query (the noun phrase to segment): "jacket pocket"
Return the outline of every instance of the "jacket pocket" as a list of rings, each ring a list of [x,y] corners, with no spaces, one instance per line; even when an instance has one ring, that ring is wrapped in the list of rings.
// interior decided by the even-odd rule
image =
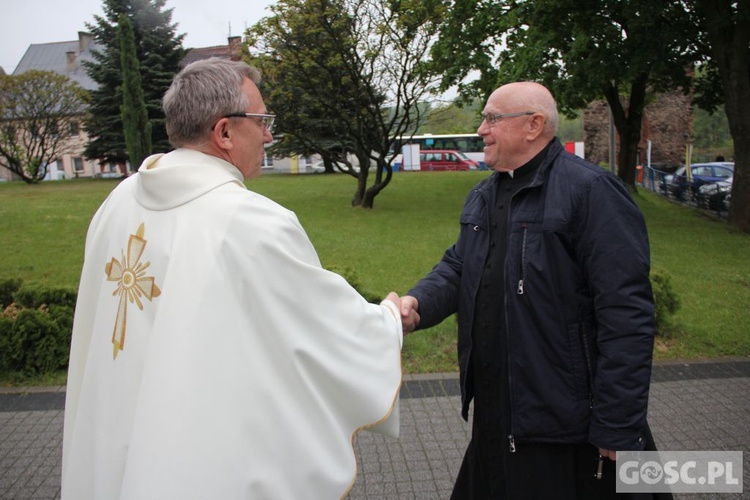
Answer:
[[[589,345],[592,340],[586,331],[583,323],[577,322],[578,323],[569,324],[567,330],[570,361],[570,371],[572,375],[574,395],[578,399],[585,399],[592,400],[593,394],[593,368]]]

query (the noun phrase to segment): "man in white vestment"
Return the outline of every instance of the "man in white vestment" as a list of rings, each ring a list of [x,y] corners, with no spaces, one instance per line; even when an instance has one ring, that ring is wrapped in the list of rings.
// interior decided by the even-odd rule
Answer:
[[[367,303],[341,276],[323,269],[308,237],[293,213],[245,187],[243,180],[259,176],[265,143],[271,143],[273,115],[268,114],[258,88],[260,73],[242,62],[211,59],[192,63],[177,75],[163,100],[168,136],[176,150],[147,158],[137,173],[121,183],[100,206],[89,227],[73,331],[65,413],[62,473],[63,500],[114,499],[327,499],[345,496],[357,476],[352,441],[357,430],[373,426],[395,437],[398,433],[397,402],[401,379],[400,354],[402,336],[398,297],[392,293],[379,305]]]

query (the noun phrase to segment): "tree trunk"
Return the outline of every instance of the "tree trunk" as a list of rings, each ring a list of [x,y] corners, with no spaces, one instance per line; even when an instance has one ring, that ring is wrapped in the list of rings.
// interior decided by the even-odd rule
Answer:
[[[363,206],[365,198],[366,191],[367,173],[360,170],[360,173],[358,177],[357,186],[352,202],[352,207]]]
[[[369,209],[374,208],[374,201],[376,196],[389,184],[393,174],[392,167],[382,160],[378,160],[375,171],[375,181],[371,187],[367,189],[367,179],[369,172],[367,166],[370,158],[360,158],[360,173],[358,181],[358,187],[351,205]],[[385,178],[382,174],[385,173]]]
[[[370,209],[374,208],[374,202],[375,194],[371,191],[373,190],[369,189],[365,191],[365,196],[362,202],[361,207]]]
[[[635,191],[636,171],[638,160],[638,148],[640,141],[648,75],[644,75],[634,80],[631,87],[629,104],[627,111],[623,106],[616,86],[612,85],[607,88],[605,95],[613,115],[614,121],[620,140],[620,148],[618,156],[618,167],[617,174],[620,178],[631,191]]]
[[[725,109],[734,145],[735,163],[729,218],[730,223],[734,224],[743,232],[750,232],[750,62],[748,58],[748,47],[750,43],[750,17],[744,3],[740,1],[739,12],[733,13],[730,1],[704,1],[699,2],[704,14],[713,57],[721,76],[725,100]],[[741,12],[744,7],[746,12]]]
[[[739,139],[733,132],[735,148],[735,167],[729,215],[729,219],[730,223],[734,224],[742,231],[746,233],[750,233],[750,176],[748,170],[748,166],[750,166],[750,140],[748,140],[748,134],[744,135],[744,140]],[[747,122],[748,118],[743,118]]]
[[[618,175],[631,192],[636,190],[636,166],[638,162],[638,147],[640,140],[641,127],[640,123],[634,123],[635,118],[631,113],[627,119],[623,129],[620,133],[620,149],[618,157]]]

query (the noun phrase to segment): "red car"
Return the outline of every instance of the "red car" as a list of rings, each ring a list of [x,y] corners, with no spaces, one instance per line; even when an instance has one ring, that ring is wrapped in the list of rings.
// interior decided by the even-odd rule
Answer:
[[[467,157],[464,153],[454,150],[420,150],[420,169],[423,171],[466,171],[479,168],[478,162]]]

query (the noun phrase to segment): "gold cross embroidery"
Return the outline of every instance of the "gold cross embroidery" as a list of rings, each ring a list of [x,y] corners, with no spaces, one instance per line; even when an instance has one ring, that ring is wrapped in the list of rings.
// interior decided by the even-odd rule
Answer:
[[[121,262],[114,258],[104,266],[108,281],[117,281],[117,287],[113,293],[113,297],[119,295],[120,299],[112,337],[114,359],[116,359],[118,352],[123,350],[124,346],[127,322],[127,303],[135,303],[139,309],[143,311],[143,304],[140,297],[145,297],[150,301],[161,294],[161,289],[154,283],[155,277],[145,275],[150,262],[141,263],[140,259],[148,242],[143,238],[146,226],[142,223],[135,234],[130,234],[126,255],[123,251]]]

